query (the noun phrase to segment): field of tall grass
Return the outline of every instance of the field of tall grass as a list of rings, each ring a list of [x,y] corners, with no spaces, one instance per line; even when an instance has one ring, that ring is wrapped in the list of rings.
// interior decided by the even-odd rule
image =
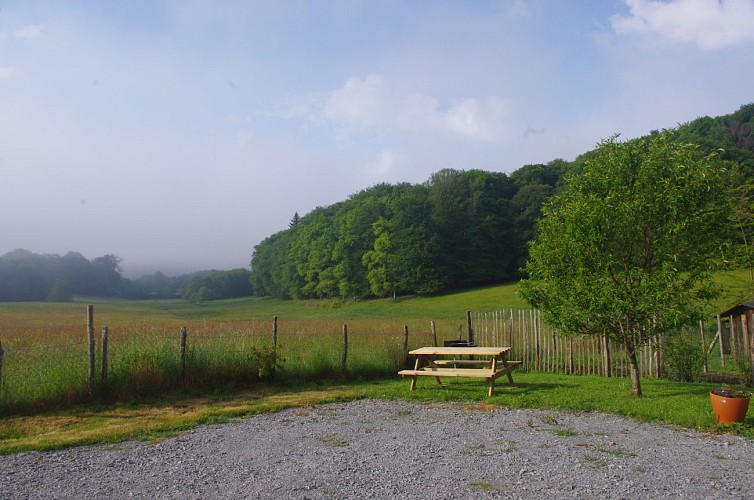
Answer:
[[[374,304],[371,311],[361,303],[343,305],[326,302],[287,303],[280,301],[240,299],[196,305],[181,301],[117,301],[89,298],[66,304],[30,303],[0,304],[0,342],[4,351],[0,384],[0,413],[37,411],[52,407],[76,404],[94,399],[108,401],[138,401],[176,390],[207,392],[274,379],[278,383],[291,385],[383,377],[393,375],[404,363],[404,330],[408,328],[408,349],[431,343],[430,320],[435,321],[438,341],[457,337],[459,325],[465,322],[465,310],[456,306],[452,320],[450,311],[440,307],[437,319],[431,319],[420,298],[411,314],[407,314],[406,301]],[[94,393],[90,395],[86,304],[93,303],[96,362]],[[102,330],[106,325],[108,330],[107,353],[107,379],[103,380]],[[184,366],[181,362],[181,327],[187,328]],[[277,346],[273,346],[273,319],[277,315]],[[347,329],[347,356],[344,370],[344,324]]]
[[[239,386],[247,387],[274,378],[277,384],[290,385],[391,377],[404,365],[404,328],[408,328],[408,350],[432,343],[431,321],[435,322],[438,342],[456,338],[460,327],[464,331],[466,310],[481,311],[526,307],[516,293],[515,283],[426,298],[412,297],[366,301],[283,301],[271,299],[246,298],[196,304],[180,300],[130,301],[78,297],[74,303],[0,303],[0,340],[4,353],[0,383],[0,413],[25,413],[90,401],[143,401],[176,390],[203,393]],[[92,395],[88,377],[88,346],[86,326],[86,304],[93,304],[96,345],[96,375]],[[743,299],[743,273],[719,278],[728,290],[714,307],[724,308]],[[103,380],[101,329],[108,326],[107,380]],[[185,365],[181,365],[181,330],[185,325],[187,332]],[[342,366],[344,346],[343,325],[348,325],[347,365]],[[273,319],[277,315],[277,347],[273,346]]]

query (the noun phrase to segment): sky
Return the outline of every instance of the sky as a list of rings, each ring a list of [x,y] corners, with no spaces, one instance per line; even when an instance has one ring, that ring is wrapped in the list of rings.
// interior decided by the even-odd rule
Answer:
[[[158,271],[171,275],[206,269],[248,268],[255,244],[286,227],[294,215],[336,203],[377,183],[422,183],[441,168],[476,169],[510,173],[524,165],[574,158],[615,133],[629,139],[706,116],[729,114],[754,100],[754,0],[541,0],[459,1],[400,0],[266,1],[200,0],[70,1],[0,0],[0,255],[20,247],[39,254],[79,252],[89,259],[115,253],[127,278]]]

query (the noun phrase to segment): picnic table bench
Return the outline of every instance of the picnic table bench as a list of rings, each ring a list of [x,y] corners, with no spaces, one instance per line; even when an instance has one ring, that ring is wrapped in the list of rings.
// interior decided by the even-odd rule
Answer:
[[[506,360],[510,347],[424,347],[408,352],[416,358],[414,368],[398,371],[399,376],[411,378],[410,391],[414,390],[418,376],[432,376],[441,385],[440,377],[469,377],[484,378],[489,384],[488,396],[493,396],[495,380],[502,375],[506,375],[510,386],[514,386],[511,371],[520,365],[521,361],[510,361]],[[463,359],[462,356],[470,356],[474,359]],[[443,359],[448,356],[454,359]]]

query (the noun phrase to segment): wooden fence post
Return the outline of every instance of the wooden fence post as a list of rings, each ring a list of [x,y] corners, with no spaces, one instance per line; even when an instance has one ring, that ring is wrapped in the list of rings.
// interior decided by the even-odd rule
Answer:
[[[109,334],[108,327],[104,326],[101,332],[102,354],[102,370],[101,379],[104,387],[108,382],[108,338]]]
[[[529,321],[531,324],[531,330],[534,335],[534,369],[539,371],[542,358],[542,353],[540,349],[539,340],[539,333],[537,330],[537,324],[534,320],[534,310],[529,308]]]
[[[750,346],[750,332],[751,328],[750,321],[750,311],[745,312],[747,313],[741,315],[742,329],[742,335],[743,353],[750,355],[751,351]]]
[[[471,310],[467,310],[466,313],[467,322],[468,340],[469,344],[473,344],[474,342],[474,332],[472,324],[472,321]]]
[[[725,365],[725,360],[723,340],[723,333],[722,318],[718,313],[717,317],[718,333],[718,339],[721,361],[721,365],[724,369]]]
[[[700,323],[701,344],[704,351],[703,364],[703,373],[707,374],[708,370],[707,355],[706,348],[705,329],[704,320],[700,318],[699,325]]]
[[[603,375],[606,377],[611,377],[612,371],[610,355],[609,340],[607,336],[602,336],[603,346]]]
[[[87,327],[88,349],[88,358],[89,362],[88,371],[88,386],[89,396],[93,396],[95,391],[95,375],[96,371],[95,360],[95,340],[94,335],[93,312],[93,305],[87,305]]]
[[[2,394],[2,372],[4,357],[4,352],[1,341],[0,343],[0,397]]]
[[[661,334],[656,334],[655,337],[656,346],[654,354],[655,359],[656,377],[658,378],[662,378],[665,376],[663,355],[664,341],[664,336]]]
[[[738,339],[736,338],[737,334],[737,326],[734,319],[734,316],[731,315],[729,318],[729,326],[730,334],[729,338],[730,342],[730,353],[733,358],[735,364],[736,358],[736,354],[738,347]]]
[[[432,320],[430,323],[432,336],[433,342],[433,346],[436,347],[438,346],[437,339],[436,326],[434,321]]]
[[[343,347],[341,363],[341,372],[345,375],[347,368],[348,341],[348,329],[345,323],[342,328],[343,336]]]
[[[187,333],[187,329],[185,325],[181,327],[180,334],[180,362],[181,381],[184,385],[186,381],[186,349]]]
[[[749,346],[751,347],[749,355],[749,357],[751,361],[751,385],[754,386],[754,329],[752,329],[750,343],[749,341]]]
[[[409,330],[407,325],[404,325],[403,340],[403,346],[404,356],[407,357],[408,355],[408,346]]]
[[[745,315],[746,322],[746,326],[744,329],[744,335],[746,340],[745,344],[749,354],[750,366],[751,378],[749,382],[754,387],[754,328],[752,325],[752,315],[751,311],[747,311]]]
[[[273,347],[277,348],[278,321],[278,317],[274,315],[273,320]]]
[[[508,326],[508,345],[511,349],[512,350],[515,348],[513,340],[513,310],[511,307],[509,310],[510,313]]]
[[[408,325],[404,325],[403,338],[403,362],[404,368],[410,368],[410,361],[408,352],[409,352],[408,344],[409,340],[409,332]]]

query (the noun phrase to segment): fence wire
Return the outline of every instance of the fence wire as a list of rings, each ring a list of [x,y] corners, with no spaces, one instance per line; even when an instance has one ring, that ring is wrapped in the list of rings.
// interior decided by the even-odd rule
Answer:
[[[137,321],[108,328],[107,359],[103,358],[103,340],[100,331],[95,331],[95,389],[98,394],[124,399],[185,386],[256,382],[264,377],[271,362],[277,376],[300,380],[321,380],[353,373],[363,376],[393,376],[406,360],[406,350],[469,337],[467,319],[432,320],[367,319],[349,321],[346,347],[342,322],[338,320],[295,320],[275,322],[266,320],[222,321],[195,320],[186,323],[187,335],[185,357],[181,358],[181,323],[174,321],[157,322]],[[33,332],[0,330],[3,354],[0,364],[0,407],[43,405],[47,402],[77,402],[91,398],[87,340],[82,328],[42,329]],[[482,346],[511,346],[509,359],[522,361],[522,370],[571,374],[606,375],[629,376],[629,365],[624,351],[619,345],[595,336],[564,336],[543,322],[539,311],[526,309],[503,309],[470,314],[476,344]],[[640,350],[639,363],[642,376],[656,377],[663,367],[658,344],[651,343]],[[704,343],[709,344],[715,337],[717,325],[708,325]],[[724,343],[736,345],[736,340],[725,331]]]

